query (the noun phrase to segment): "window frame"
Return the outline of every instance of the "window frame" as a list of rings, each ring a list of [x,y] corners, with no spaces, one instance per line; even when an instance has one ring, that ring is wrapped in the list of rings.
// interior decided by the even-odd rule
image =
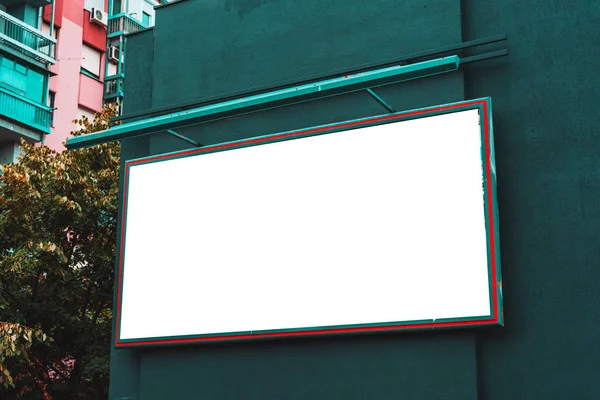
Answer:
[[[147,28],[151,26],[152,20],[152,16],[148,13],[144,11],[142,11],[142,25],[143,25]],[[147,22],[143,21],[146,19],[147,16]]]
[[[50,119],[50,127],[54,127],[53,123],[54,121],[54,114],[56,98],[56,92],[49,90],[48,93],[48,106],[51,110]]]
[[[100,80],[101,75],[102,71],[102,64],[103,52],[89,45],[84,42],[82,45],[82,56],[80,65],[81,73],[90,77]],[[97,69],[98,73],[97,74],[84,66],[84,62],[83,62],[85,58],[84,49],[92,51],[98,53],[98,64]]]
[[[26,97],[27,91],[27,79],[29,70],[28,66],[20,63],[16,60],[10,58],[0,54],[0,70],[5,69],[3,68],[10,69],[4,66],[5,61],[12,63],[12,68],[10,68],[13,74],[19,74],[24,77],[23,84],[24,84],[24,88],[16,86],[9,82],[0,79],[0,86],[23,97]],[[19,67],[24,68],[25,72],[20,71],[16,68]]]

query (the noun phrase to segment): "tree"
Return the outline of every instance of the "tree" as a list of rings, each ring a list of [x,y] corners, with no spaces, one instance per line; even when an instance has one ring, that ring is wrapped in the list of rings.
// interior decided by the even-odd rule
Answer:
[[[4,165],[0,181],[0,322],[0,353],[0,398],[44,399],[107,398],[113,291],[113,278],[117,225],[117,204],[119,165],[119,144],[111,143],[80,150],[56,152],[46,147],[33,146],[22,141],[22,152],[16,163]],[[109,128],[110,118],[116,115],[116,107],[108,106],[90,121],[85,117],[76,121],[83,128],[71,134],[77,136]]]

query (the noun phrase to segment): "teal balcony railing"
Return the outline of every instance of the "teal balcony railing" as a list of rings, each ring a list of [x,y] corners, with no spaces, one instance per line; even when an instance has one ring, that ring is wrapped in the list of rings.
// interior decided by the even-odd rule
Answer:
[[[55,49],[56,51],[56,40],[18,19],[0,10],[0,43],[15,49],[40,62],[46,64],[51,63],[53,65],[56,61]]]
[[[104,94],[104,99],[108,99],[122,96],[123,84],[123,74],[119,74],[105,77],[104,88],[105,89]]]
[[[34,128],[49,134],[52,117],[52,109],[43,105],[18,95],[0,87],[0,114],[16,121],[20,123]]]
[[[124,34],[133,33],[147,28],[143,24],[125,13],[121,13],[114,15],[110,16],[108,20],[108,32],[107,34],[108,38],[118,36]]]

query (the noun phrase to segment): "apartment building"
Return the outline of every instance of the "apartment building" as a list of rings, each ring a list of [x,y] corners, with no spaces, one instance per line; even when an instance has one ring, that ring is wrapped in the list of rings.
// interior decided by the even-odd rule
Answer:
[[[135,32],[152,27],[154,25],[155,17],[154,7],[162,3],[161,1],[153,0],[108,0],[108,9],[109,15],[108,20],[106,49],[109,61],[106,65],[105,76],[105,86],[104,98],[105,102],[118,104],[120,111],[124,101],[123,88],[123,83],[125,75],[125,69],[126,35]]]
[[[48,90],[50,77],[53,73],[53,66],[57,64],[56,49],[56,36],[54,31],[48,29],[45,34],[41,29],[41,17],[43,7],[51,3],[47,0],[0,0],[0,163],[13,161],[19,155],[19,143],[22,138],[32,143],[42,142],[51,131],[52,119],[51,101]]]
[[[115,102],[120,104],[124,101],[122,87],[125,74],[124,56],[126,48],[126,35],[152,26],[154,22],[154,7],[160,3],[152,0],[53,0],[0,0],[0,163],[12,162],[19,155],[19,139],[23,138],[32,143],[40,143],[60,151],[70,132],[78,127],[72,121],[84,115],[92,119],[94,113],[101,110],[105,102]]]
[[[49,107],[54,108],[54,117],[50,135],[46,139],[45,144],[57,150],[62,150],[64,141],[76,126],[72,121],[83,116],[93,118],[94,113],[100,111],[105,101],[121,104],[123,100],[122,87],[125,72],[124,57],[126,40],[125,35],[152,26],[154,19],[154,6],[159,3],[151,0],[55,0],[54,20],[57,43],[57,64],[50,69],[56,74],[50,79]],[[51,9],[48,5],[45,9],[43,31],[49,32]]]

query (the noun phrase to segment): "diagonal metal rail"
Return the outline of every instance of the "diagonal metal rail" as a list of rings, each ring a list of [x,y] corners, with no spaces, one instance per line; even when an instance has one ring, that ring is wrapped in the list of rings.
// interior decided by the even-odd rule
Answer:
[[[66,141],[66,147],[71,150],[88,147],[104,143],[132,138],[175,129],[179,126],[188,125],[212,120],[296,103],[314,99],[328,97],[416,79],[457,70],[460,64],[459,56],[450,56],[406,65],[399,65],[387,67],[315,82],[293,87],[217,103],[182,111],[122,124],[96,133],[70,138]]]

